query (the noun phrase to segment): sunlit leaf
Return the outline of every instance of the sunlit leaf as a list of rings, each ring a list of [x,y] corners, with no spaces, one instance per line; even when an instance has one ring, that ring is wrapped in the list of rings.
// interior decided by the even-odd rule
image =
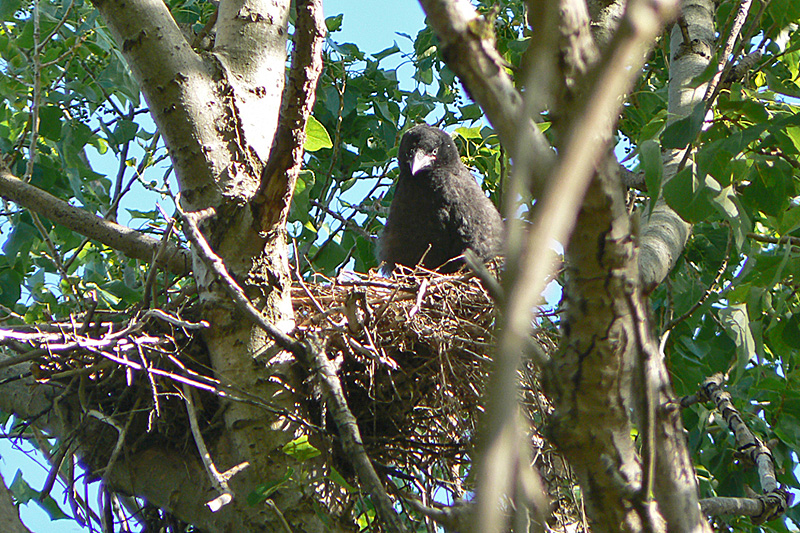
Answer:
[[[314,152],[324,148],[331,148],[333,145],[328,133],[322,124],[312,116],[309,116],[306,126],[306,138],[304,146],[305,151]]]

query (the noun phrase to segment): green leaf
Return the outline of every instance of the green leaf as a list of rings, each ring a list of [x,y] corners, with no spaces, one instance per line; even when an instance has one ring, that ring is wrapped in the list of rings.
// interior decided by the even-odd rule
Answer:
[[[304,147],[305,151],[314,152],[326,148],[332,148],[333,144],[328,133],[322,124],[312,116],[309,116],[305,129],[306,137]]]
[[[796,349],[800,349],[800,314],[793,314],[788,320],[784,321],[783,328],[781,334],[781,338],[789,347]]]
[[[2,268],[0,271],[0,304],[8,308],[12,308],[19,300],[21,296],[21,287],[23,280],[22,276],[14,270],[7,268]]]
[[[332,466],[330,466],[330,474],[327,476],[330,480],[339,485],[349,492],[351,493],[355,493],[356,489],[344,479],[344,477]]]
[[[461,112],[461,116],[462,120],[476,120],[482,118],[482,111],[477,104],[470,104],[460,107],[459,109]]]
[[[287,443],[282,448],[283,452],[301,462],[321,455],[321,452],[309,443],[308,435],[304,435]]]
[[[113,139],[116,144],[123,144],[132,141],[135,137],[138,130],[138,125],[130,120],[125,120],[118,121],[113,133]]]
[[[737,381],[752,355],[756,354],[755,344],[750,327],[750,321],[747,310],[747,304],[735,304],[719,310],[719,318],[727,334],[734,342],[736,350],[737,360],[736,373]]]
[[[722,187],[710,176],[705,176],[702,180],[698,179],[690,167],[686,167],[663,185],[663,195],[666,202],[671,207],[685,220],[692,223],[700,221],[705,219],[716,211],[710,200],[719,193]]]
[[[15,499],[17,504],[23,504],[33,502],[39,505],[52,520],[68,519],[71,518],[62,511],[55,500],[48,494],[44,499],[40,500],[40,493],[34,489],[26,482],[22,476],[22,472],[18,470],[12,483],[9,488]]]
[[[39,133],[44,137],[55,142],[59,141],[61,138],[61,133],[63,113],[60,107],[52,105],[45,105],[40,108],[40,120]]]
[[[663,148],[667,149],[682,149],[688,146],[696,137],[701,130],[703,125],[705,112],[705,102],[699,102],[688,116],[682,118],[674,122],[667,126],[664,132]]]
[[[396,42],[392,46],[381,51],[375,54],[372,54],[375,59],[379,61],[383,59],[401,51],[399,47]]]
[[[22,4],[22,0],[2,0],[0,3],[0,20],[5,21],[10,20],[16,12],[20,9]]]
[[[642,167],[645,173],[645,180],[650,198],[650,204],[648,210],[648,216],[651,214],[657,200],[661,194],[661,187],[663,175],[663,163],[661,155],[661,149],[659,143],[654,140],[647,140],[639,146]]]
[[[257,486],[253,491],[247,495],[247,503],[252,506],[254,506],[268,499],[272,494],[283,486],[292,476],[295,471],[291,468],[287,468],[287,470],[283,477]]]
[[[477,140],[478,142],[482,140],[481,131],[481,126],[469,128],[465,127],[456,128],[455,133],[468,140]]]
[[[746,237],[747,232],[751,230],[750,220],[735,194],[734,188],[732,185],[722,189],[712,200],[712,204],[723,216],[730,224],[736,244],[737,249],[741,249]]]
[[[335,32],[340,30],[342,26],[343,20],[343,14],[339,14],[334,16],[328,17],[325,20],[326,27],[329,33]]]

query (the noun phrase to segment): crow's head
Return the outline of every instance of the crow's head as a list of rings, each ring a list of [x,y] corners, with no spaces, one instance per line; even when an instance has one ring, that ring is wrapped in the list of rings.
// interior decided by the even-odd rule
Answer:
[[[407,172],[414,177],[422,172],[451,165],[458,165],[460,158],[456,146],[449,134],[439,129],[421,123],[407,131],[402,137],[399,148],[398,155],[401,172]]]

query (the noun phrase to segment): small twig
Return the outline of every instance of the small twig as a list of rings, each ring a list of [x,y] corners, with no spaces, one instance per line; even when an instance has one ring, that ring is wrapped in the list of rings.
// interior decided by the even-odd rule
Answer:
[[[786,512],[790,503],[790,495],[785,489],[781,488],[776,478],[774,460],[771,452],[761,439],[754,435],[746,425],[738,411],[732,403],[730,394],[722,388],[726,378],[724,374],[717,373],[705,380],[698,395],[713,402],[733,434],[737,447],[737,454],[747,458],[751,464],[755,465],[763,493],[755,499],[760,503],[754,514],[749,514],[757,524],[776,518]],[[742,503],[741,508],[749,507]],[[713,505],[710,501],[707,506]]]
[[[403,532],[407,529],[400,520],[392,503],[373,467],[364,447],[355,417],[349,409],[340,380],[337,375],[333,362],[328,359],[323,343],[318,339],[313,339],[309,344],[308,360],[306,362],[315,372],[325,390],[326,402],[339,431],[343,449],[369,494],[383,521],[383,525],[390,531]]]
[[[219,8],[218,4],[205,26],[197,33],[190,46],[194,49],[200,47],[204,38],[208,35],[213,28],[217,21],[218,18]]]
[[[233,500],[234,493],[230,488],[226,478],[223,474],[220,474],[212,460],[201,433],[192,397],[193,391],[188,385],[184,384],[182,388],[183,392],[183,397],[187,410],[191,431],[193,436],[206,471],[213,485],[220,495],[207,503],[206,504],[212,512],[216,512]],[[240,466],[249,464],[243,462]]]
[[[141,398],[137,398],[132,410],[124,427],[120,427],[113,418],[95,410],[88,411],[87,415],[91,416],[115,428],[118,433],[118,437],[111,455],[107,464],[103,472],[103,478],[105,481],[115,465],[122,450],[125,438],[133,420],[133,415],[138,409],[141,402]]]
[[[274,512],[278,518],[282,528],[285,533],[293,533],[291,528],[288,522],[283,514],[277,506],[272,500],[268,498],[264,502],[266,506],[270,508]]]
[[[55,482],[61,469],[63,463],[74,443],[74,439],[61,440],[61,446],[56,454],[50,458],[51,467],[42,489],[39,493],[38,499],[40,502],[49,496]]]
[[[750,232],[745,235],[755,241],[767,244],[789,244],[795,246],[800,246],[800,238],[789,235],[784,235],[780,237],[774,237]]]
[[[656,419],[656,392],[654,364],[662,358],[656,344],[650,333],[648,320],[641,307],[641,303],[634,300],[636,294],[625,294],[629,310],[633,318],[634,326],[634,336],[637,347],[636,367],[639,384],[635,389],[637,393],[639,422],[642,435],[642,457],[643,463],[641,488],[639,494],[639,500],[645,510],[648,506],[644,504],[651,498],[655,468],[655,455],[657,451],[655,443]],[[647,521],[647,516],[642,516],[643,521]]]
[[[664,330],[668,332],[674,328],[677,325],[688,318],[705,303],[712,293],[714,287],[718,285],[722,276],[727,269],[729,259],[732,240],[733,240],[729,231],[726,245],[725,258],[717,271],[715,278],[701,297],[693,306],[680,316],[672,320],[664,326]]]
[[[677,18],[676,23],[678,26],[682,37],[682,41],[685,46],[690,46],[691,39],[688,28],[688,23],[682,15]]]
[[[488,293],[497,306],[502,306],[505,300],[503,289],[496,277],[492,274],[483,262],[481,262],[472,250],[468,249],[464,252],[464,259],[467,266],[480,280]]]
[[[176,205],[178,211],[184,219],[184,232],[202,261],[214,274],[223,281],[222,286],[240,310],[244,312],[251,320],[269,334],[278,345],[297,356],[303,354],[305,350],[302,344],[279,329],[267,320],[259,310],[255,308],[240,286],[236,282],[229,273],[222,259],[211,248],[197,226],[197,221],[213,215],[214,211],[210,208],[201,211],[187,213],[183,211],[179,201]]]
[[[415,303],[409,311],[408,316],[411,320],[419,311],[422,305],[425,296],[427,292],[428,282],[428,278],[423,278],[418,290]]]
[[[146,309],[150,306],[152,289],[159,267],[158,263],[161,259],[163,255],[175,222],[175,219],[170,219],[165,229],[159,246],[155,253],[151,262],[149,271],[143,289],[143,298],[141,304],[141,309]]]

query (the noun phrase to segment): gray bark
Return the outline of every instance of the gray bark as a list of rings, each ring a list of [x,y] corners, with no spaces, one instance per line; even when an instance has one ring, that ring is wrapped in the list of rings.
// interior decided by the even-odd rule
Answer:
[[[714,3],[710,0],[684,0],[681,11],[692,43],[685,44],[678,24],[673,25],[670,44],[670,84],[668,102],[668,124],[690,114],[697,104],[701,102],[705,93],[706,83],[692,88],[692,80],[704,71],[713,56],[714,42]],[[675,265],[685,246],[691,231],[691,225],[685,221],[660,196],[650,216],[643,221],[640,240],[640,272],[642,283],[646,290],[651,290],[663,281]],[[677,173],[679,164],[684,155],[684,150],[673,150],[664,154],[664,184]],[[657,196],[651,191],[652,197]]]

